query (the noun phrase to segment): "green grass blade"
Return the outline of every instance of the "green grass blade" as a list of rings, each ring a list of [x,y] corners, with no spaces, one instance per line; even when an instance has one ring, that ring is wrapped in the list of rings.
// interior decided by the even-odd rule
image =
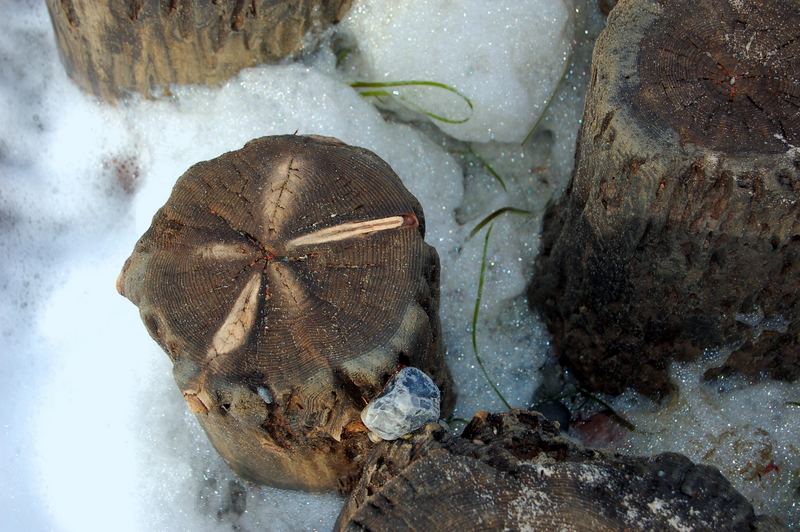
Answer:
[[[468,236],[468,239],[473,237],[485,226],[501,215],[507,213],[525,215],[532,215],[531,211],[508,206],[496,210],[480,221],[471,231]]]
[[[483,373],[485,378],[498,398],[503,402],[507,409],[511,409],[511,406],[491,379],[479,355],[477,344],[477,326],[481,301],[485,278],[487,250],[490,237],[492,230],[491,224],[486,233],[484,240],[481,263],[478,287],[472,321],[472,328],[471,335],[473,351],[479,366]]]
[[[452,119],[432,112],[427,110],[415,103],[399,95],[395,96],[408,107],[433,119],[444,123],[453,124],[459,124],[467,122],[471,116],[461,119]]]
[[[479,281],[475,304],[473,313],[472,326],[472,342],[473,350],[476,354],[478,353],[477,342],[477,325],[479,314],[480,305],[482,298],[482,293],[485,280],[486,260],[488,249],[488,244],[493,227],[494,226],[490,226],[485,235],[482,254],[479,277]]]
[[[350,55],[352,53],[353,49],[349,47],[345,47],[340,49],[335,53],[336,63],[336,67],[340,67],[347,59]]]
[[[505,182],[501,176],[495,170],[490,164],[490,163],[477,153],[473,149],[470,145],[469,148],[469,154],[475,158],[499,183],[502,187],[505,192],[507,189]]]
[[[362,97],[390,97],[393,95],[387,91],[381,90],[374,90],[370,91],[363,91],[359,93]]]
[[[401,81],[378,82],[362,81],[356,81],[351,83],[351,87],[356,88],[387,88],[413,86],[423,86],[439,88],[448,91],[457,95],[465,101],[470,109],[473,109],[473,105],[470,99],[453,87],[443,83],[433,81],[421,80],[405,80]]]
[[[521,145],[525,145],[530,138],[531,138],[545,116],[568,71],[572,61],[572,50],[566,60],[560,76],[552,92],[549,96],[540,115],[521,143]]]
[[[432,119],[445,123],[456,124],[464,123],[471,117],[474,107],[470,99],[452,86],[439,82],[423,80],[403,80],[401,81],[375,82],[369,81],[357,81],[350,84],[354,89],[381,89],[416,86],[437,88],[453,93],[462,99],[466,104],[469,109],[469,115],[462,119],[455,119],[446,117],[425,109],[413,102],[403,97],[398,93],[381,90],[359,91],[363,97],[380,96],[395,96],[409,107],[427,116]]]

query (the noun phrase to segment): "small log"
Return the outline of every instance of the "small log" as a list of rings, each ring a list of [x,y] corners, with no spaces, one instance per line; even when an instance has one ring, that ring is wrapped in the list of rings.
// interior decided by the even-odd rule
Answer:
[[[318,35],[330,24],[339,20],[349,8],[351,0],[227,0],[221,1],[165,0],[46,0],[62,61],[70,77],[83,89],[107,101],[115,101],[129,92],[137,92],[149,97],[168,90],[170,84],[195,84],[218,85],[244,68],[293,56],[302,50],[308,33]]]
[[[668,374],[670,360],[695,360],[707,347],[744,345],[718,370],[708,373],[733,372],[793,380],[800,376],[800,103],[800,0],[621,0],[611,12],[607,27],[597,41],[572,182],[561,201],[549,209],[544,224],[542,250],[529,291],[530,304],[544,315],[560,359],[589,390],[618,394],[628,386],[658,398],[671,390]],[[747,322],[752,313],[763,313],[766,322],[782,324],[768,335]]]
[[[516,410],[502,414],[478,413],[459,437],[452,437],[441,425],[430,424],[407,440],[381,443],[370,455],[362,475],[339,516],[335,530],[351,532],[369,530],[562,530],[595,531],[639,530],[750,530],[774,522],[769,518],[755,516],[752,507],[714,467],[696,465],[680,454],[666,453],[651,458],[623,456],[585,448],[560,435],[558,427],[536,412]]]
[[[137,305],[147,330],[172,359],[175,379],[186,401],[214,445],[235,472],[248,480],[280,487],[347,492],[371,445],[359,413],[401,367],[414,366],[427,373],[441,390],[444,416],[452,409],[454,399],[449,372],[444,361],[438,312],[439,266],[437,251],[423,241],[425,224],[421,206],[388,165],[372,152],[327,137],[280,136],[255,139],[239,150],[193,166],[178,180],[167,203],[156,213],[152,225],[136,245],[119,278],[117,290]]]

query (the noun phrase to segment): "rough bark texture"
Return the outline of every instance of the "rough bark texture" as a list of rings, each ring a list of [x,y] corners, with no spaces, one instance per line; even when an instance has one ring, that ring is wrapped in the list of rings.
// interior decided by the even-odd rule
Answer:
[[[714,467],[696,465],[682,455],[668,453],[651,458],[623,456],[587,449],[559,435],[558,427],[535,412],[516,410],[503,414],[478,413],[460,437],[453,437],[440,426],[432,423],[409,439],[381,443],[370,455],[361,478],[344,506],[335,530],[544,530],[607,531],[628,530],[725,530],[782,529],[771,520],[755,516],[752,507]]]
[[[71,78],[82,88],[108,101],[114,101],[132,91],[149,96],[163,92],[171,84],[219,84],[244,68],[266,62],[273,62],[296,54],[303,49],[308,32],[317,35],[331,23],[339,20],[349,8],[351,0],[47,0],[62,61]]]
[[[117,290],[137,305],[148,331],[173,360],[175,380],[217,450],[237,473],[249,480],[283,487],[348,491],[370,445],[359,412],[401,366],[415,366],[429,374],[442,391],[444,416],[452,407],[451,381],[443,357],[438,314],[439,266],[436,250],[424,243],[424,219],[420,205],[385,162],[371,152],[324,137],[281,136],[254,140],[241,149],[193,166],[178,181],[167,203],[159,210],[121,272]]]
[[[728,345],[739,349],[708,376],[731,372],[793,380],[800,376],[800,70],[800,0],[743,1],[739,0],[620,0],[596,44],[573,180],[561,201],[549,209],[545,219],[542,250],[529,291],[530,304],[544,315],[561,361],[590,389],[615,394],[630,386],[655,398],[669,391],[668,362],[696,358],[705,348]],[[760,314],[763,324],[754,326],[749,316]]]

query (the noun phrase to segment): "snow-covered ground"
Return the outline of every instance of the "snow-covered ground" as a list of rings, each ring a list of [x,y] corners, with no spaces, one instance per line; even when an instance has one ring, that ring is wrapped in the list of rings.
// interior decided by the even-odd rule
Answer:
[[[442,262],[442,317],[448,360],[460,393],[455,416],[467,419],[476,409],[503,410],[481,372],[471,348],[471,323],[485,233],[467,238],[474,225],[494,210],[508,206],[533,211],[533,216],[503,214],[493,224],[478,332],[478,348],[495,383],[513,406],[529,406],[549,344],[542,323],[527,310],[524,293],[538,246],[541,215],[548,200],[565,187],[571,170],[592,44],[604,21],[591,0],[492,1],[492,24],[482,19],[484,0],[465,0],[463,14],[452,0],[425,0],[426,17],[410,18],[401,13],[387,27],[363,22],[376,2],[357,3],[351,20],[315,54],[293,64],[249,69],[219,89],[181,88],[162,101],[133,100],[116,108],[94,101],[71,84],[61,68],[44,4],[33,0],[7,0],[0,33],[0,329],[3,347],[0,357],[0,530],[29,530],[135,530],[329,530],[342,502],[332,494],[307,494],[254,486],[237,479],[212,449],[172,381],[170,361],[149,337],[134,306],[115,292],[114,283],[121,266],[179,175],[194,163],[242,146],[251,137],[295,132],[331,135],[372,150],[388,161],[425,208],[429,242],[438,249]],[[718,391],[697,383],[697,369],[677,368],[687,399],[663,415],[633,397],[624,397],[614,404],[648,430],[628,436],[619,444],[635,452],[672,449],[719,466],[764,511],[798,522],[798,452],[789,445],[799,440],[800,410],[784,404],[799,387],[769,384]],[[353,80],[392,81],[398,77],[446,82],[473,100],[475,121],[438,128],[418,115],[410,125],[394,119],[409,113],[382,111],[348,85]],[[771,445],[777,470],[744,475],[727,466],[742,452],[734,440],[723,440],[726,424],[761,445]],[[464,101],[437,90],[408,89],[401,96],[433,112],[460,113]],[[365,43],[338,67],[334,48],[343,41]],[[519,139],[513,143],[467,144],[448,137],[445,132],[467,139]],[[527,33],[519,27],[536,27],[521,58],[510,52]],[[523,144],[525,125],[538,122],[537,131]],[[486,161],[505,181],[505,190],[480,161]],[[398,71],[387,71],[380,61],[397,64]],[[464,67],[458,57],[473,61]]]

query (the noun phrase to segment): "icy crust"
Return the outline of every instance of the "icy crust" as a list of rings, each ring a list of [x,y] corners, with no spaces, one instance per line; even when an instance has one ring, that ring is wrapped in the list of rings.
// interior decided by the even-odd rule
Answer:
[[[361,417],[366,427],[384,440],[394,440],[417,429],[429,421],[438,421],[440,413],[440,391],[429,376],[417,368],[407,367],[399,371],[386,385],[383,391],[362,410]]]
[[[576,140],[582,114],[583,98],[590,74],[589,66],[594,38],[604,26],[604,19],[596,10],[596,2],[577,2],[574,14],[578,39],[567,72],[535,134],[524,145],[493,143],[470,145],[505,181],[505,190],[483,165],[473,157],[465,157],[464,196],[455,213],[460,229],[457,248],[436,245],[442,264],[441,308],[444,343],[448,353],[447,361],[458,385],[458,400],[454,415],[467,420],[478,410],[501,411],[506,408],[489,386],[478,365],[472,347],[470,333],[485,229],[473,238],[467,238],[469,231],[491,213],[508,205],[529,211],[531,215],[504,214],[494,219],[487,254],[485,282],[477,330],[477,347],[489,375],[511,406],[528,406],[541,377],[539,371],[550,349],[549,336],[539,317],[529,311],[526,292],[539,246],[542,215],[549,201],[567,186],[573,167]],[[460,429],[462,424],[456,420],[454,426]]]
[[[357,49],[356,71],[362,80],[374,81],[425,80],[448,84],[467,96],[474,106],[471,112],[462,99],[444,90],[408,87],[391,89],[413,105],[452,120],[470,118],[461,124],[434,122],[446,133],[461,140],[476,141],[521,142],[544,111],[561,77],[571,52],[573,25],[571,0],[469,0],[454,2],[447,0],[423,0],[412,2],[387,2],[380,0],[359,0],[353,7],[341,25],[341,30],[353,40]]]

